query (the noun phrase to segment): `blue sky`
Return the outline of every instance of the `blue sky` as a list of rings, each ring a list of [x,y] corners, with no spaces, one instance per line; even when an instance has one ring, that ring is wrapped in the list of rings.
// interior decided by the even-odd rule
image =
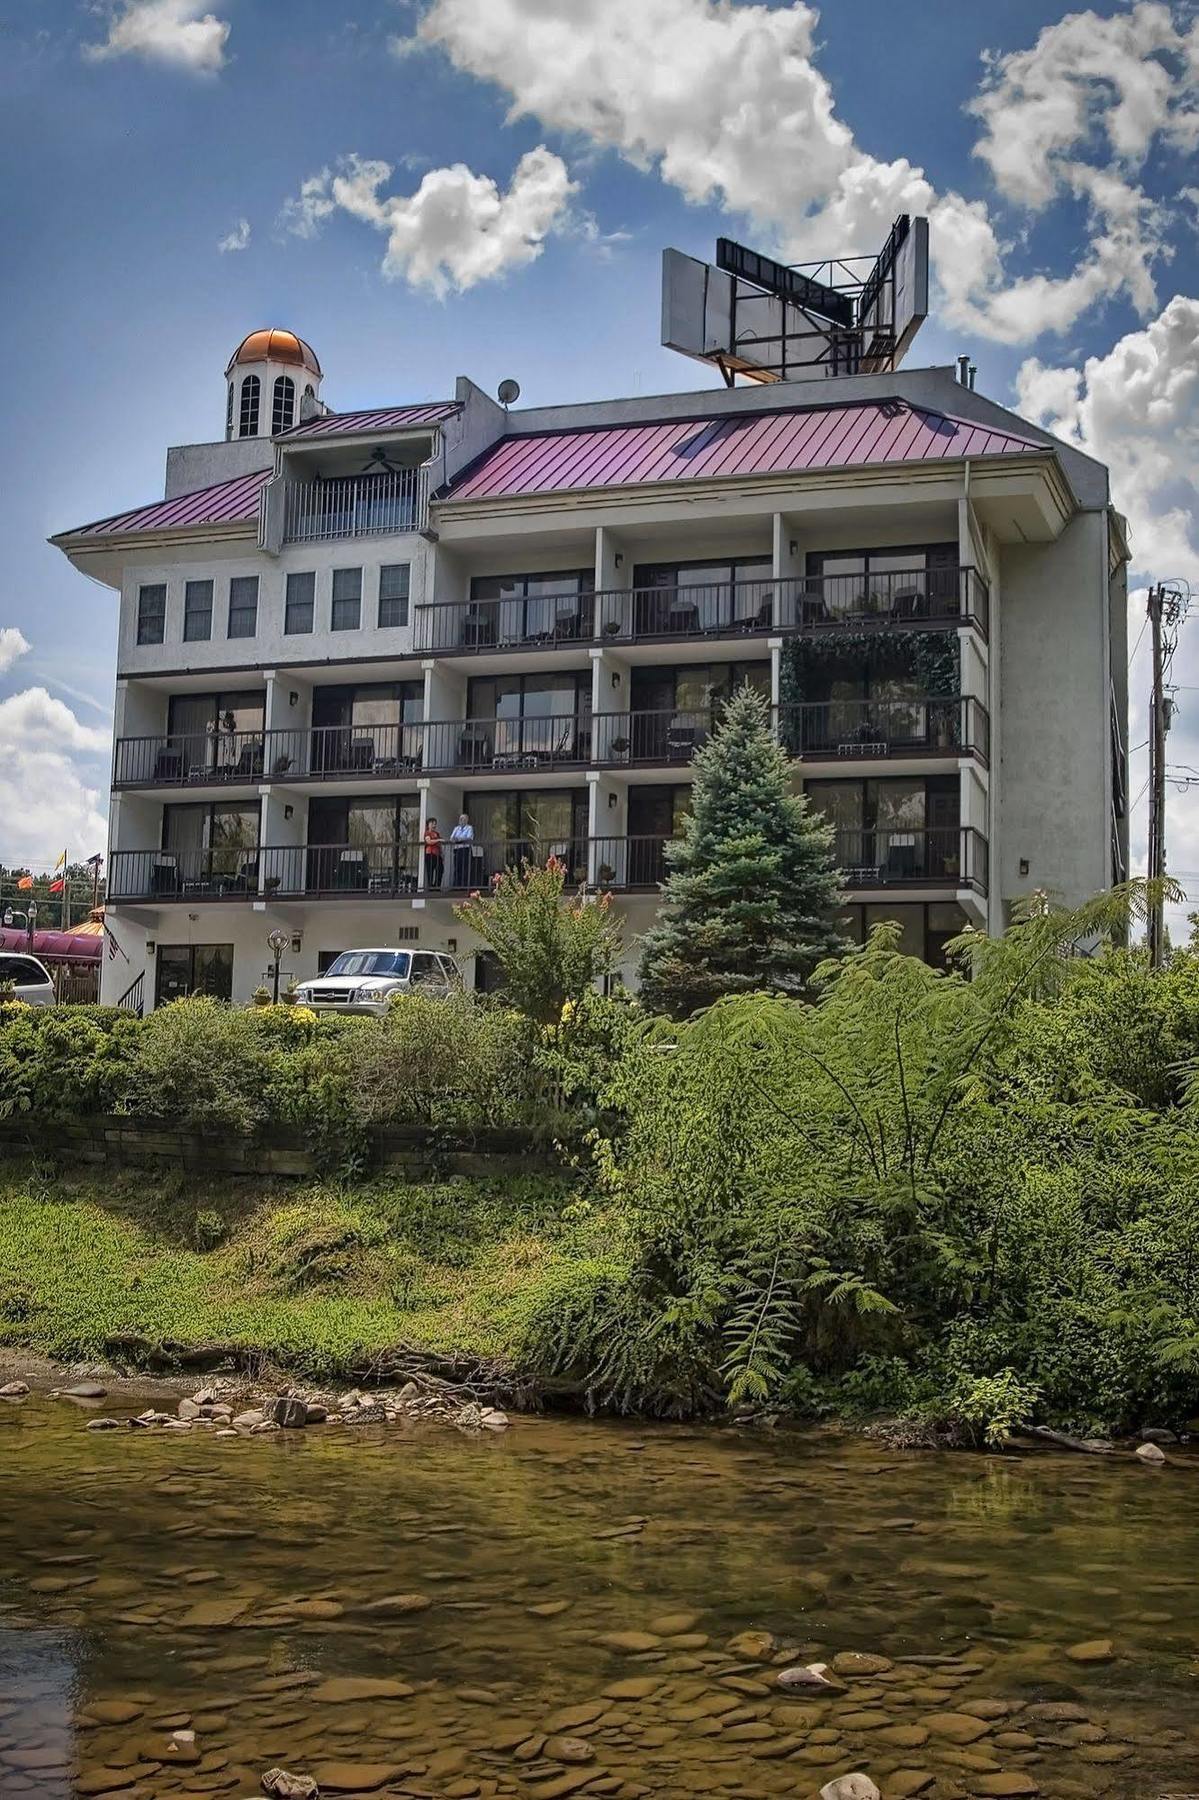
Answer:
[[[489,387],[514,374],[528,403],[704,385],[704,372],[658,347],[658,258],[667,242],[704,256],[722,230],[789,257],[872,247],[899,209],[930,211],[937,271],[937,308],[909,360],[941,363],[969,350],[984,392],[1032,412],[1114,464],[1117,500],[1133,515],[1139,575],[1199,575],[1194,475],[1199,443],[1199,186],[1195,148],[1199,30],[1189,3],[1066,9],[1020,0],[987,10],[947,0],[860,0],[854,8],[693,0],[348,0],[336,10],[315,0],[38,1],[6,21],[0,70],[5,314],[13,347],[3,376],[10,426],[0,505],[10,554],[0,604],[0,751],[11,778],[0,812],[0,859],[91,852],[104,799],[116,604],[44,543],[49,532],[160,494],[165,445],[221,435],[224,361],[243,333],[264,323],[294,326],[318,348],[335,408],[446,395],[460,371]],[[1198,767],[1199,630],[1183,627],[1174,761]],[[1174,791],[1175,867],[1199,872],[1199,808]]]

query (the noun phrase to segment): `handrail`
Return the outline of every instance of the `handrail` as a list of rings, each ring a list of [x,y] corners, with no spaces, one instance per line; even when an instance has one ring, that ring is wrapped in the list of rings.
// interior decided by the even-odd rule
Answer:
[[[184,849],[120,850],[112,852],[109,865],[107,895],[112,900],[149,899],[160,900],[246,899],[258,896],[260,849],[252,846],[225,845]]]
[[[424,467],[342,477],[332,477],[305,483],[288,480],[284,484],[283,541],[296,543],[423,530],[428,520],[428,477]]]
[[[956,888],[970,887],[985,895],[988,888],[988,842],[976,828],[967,826],[912,828],[895,827],[836,828],[834,857],[846,889],[894,887],[900,885],[944,885]]]
[[[144,970],[133,979],[129,986],[117,999],[114,1004],[117,1008],[131,1012],[140,1018],[144,1012]]]
[[[893,755],[976,755],[985,762],[989,754],[989,717],[985,707],[972,696],[929,696],[905,698],[811,701],[785,704],[775,709],[776,726],[782,746],[794,757],[829,760],[864,759]]]
[[[138,785],[180,786],[260,781],[264,766],[264,730],[254,730],[189,733],[172,732],[118,739],[115,748],[113,786]]]
[[[423,766],[427,770],[456,770],[470,772],[526,771],[589,763],[592,756],[592,724],[589,712],[507,718],[491,716],[431,721],[416,729],[421,733]]]

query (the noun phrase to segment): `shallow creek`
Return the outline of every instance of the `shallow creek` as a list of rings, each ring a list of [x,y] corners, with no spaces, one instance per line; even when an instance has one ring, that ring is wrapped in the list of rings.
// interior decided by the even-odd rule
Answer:
[[[6,1800],[248,1798],[272,1766],[317,1776],[322,1792],[469,1799],[475,1796],[809,1797],[843,1771],[869,1770],[888,1800],[922,1796],[1199,1797],[1199,1463],[1179,1460],[1160,1470],[1066,1454],[1007,1459],[897,1452],[824,1432],[766,1439],[727,1432],[516,1418],[506,1435],[332,1427],[251,1439],[91,1431],[71,1404],[39,1395],[0,1407],[0,1795]],[[780,1667],[840,1657],[844,1691],[781,1691]]]

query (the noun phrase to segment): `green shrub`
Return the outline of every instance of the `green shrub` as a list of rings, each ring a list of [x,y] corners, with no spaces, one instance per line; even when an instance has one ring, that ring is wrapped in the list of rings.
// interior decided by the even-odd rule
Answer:
[[[235,1134],[252,1134],[267,1118],[266,1089],[269,1067],[268,1048],[255,1031],[253,1015],[236,1011],[209,997],[178,1000],[147,1015],[136,1035],[125,1104],[133,1115],[163,1118],[186,1129],[224,1131]]]
[[[24,1114],[49,1120],[64,1120],[112,1110],[123,1098],[139,1029],[136,1019],[107,1009],[19,1007],[0,1010],[0,1118]]]
[[[362,1125],[426,1125],[477,1129],[525,1124],[531,1115],[532,1034],[526,1021],[514,1010],[476,1007],[468,995],[459,992],[443,1000],[412,994],[397,995],[377,1029],[353,1034],[344,1045],[344,1065],[350,1108]]]

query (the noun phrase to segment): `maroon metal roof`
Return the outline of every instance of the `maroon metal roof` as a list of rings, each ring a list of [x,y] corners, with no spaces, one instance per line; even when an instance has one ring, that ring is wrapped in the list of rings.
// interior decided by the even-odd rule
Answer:
[[[344,412],[314,419],[300,424],[284,434],[288,441],[314,436],[346,434],[365,434],[436,422],[448,418],[460,410],[456,402],[435,402],[380,409]]]
[[[580,429],[502,439],[451,488],[449,499],[458,500],[624,485],[1011,454],[1045,448],[1033,440],[893,400],[874,403]]]
[[[74,529],[71,535],[99,537],[146,531],[257,519],[260,492],[273,475],[273,470],[267,469],[202,488],[191,493],[124,512]]]

